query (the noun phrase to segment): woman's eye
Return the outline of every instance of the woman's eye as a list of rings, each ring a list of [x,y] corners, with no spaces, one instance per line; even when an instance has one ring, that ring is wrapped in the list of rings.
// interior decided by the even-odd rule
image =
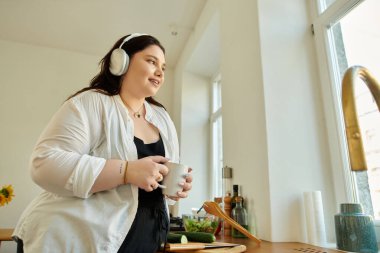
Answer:
[[[155,61],[150,59],[147,61],[152,64],[155,64]]]

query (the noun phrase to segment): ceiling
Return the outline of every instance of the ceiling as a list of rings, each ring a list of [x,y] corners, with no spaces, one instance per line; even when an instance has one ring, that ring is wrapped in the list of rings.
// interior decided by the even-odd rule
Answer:
[[[71,0],[0,0],[0,39],[29,44],[78,52],[102,57],[121,36],[135,32],[148,33],[158,38],[166,49],[166,59],[168,67],[174,67],[194,27],[207,0]],[[202,71],[198,61],[193,62],[195,67]],[[197,54],[204,55],[201,49],[197,49]],[[209,49],[207,45],[197,47]]]

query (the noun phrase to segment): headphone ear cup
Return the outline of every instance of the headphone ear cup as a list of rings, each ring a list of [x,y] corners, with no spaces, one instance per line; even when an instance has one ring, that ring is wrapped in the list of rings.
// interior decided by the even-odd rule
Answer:
[[[116,76],[120,76],[124,74],[127,70],[129,63],[129,57],[127,53],[122,49],[121,48],[117,48],[113,50],[110,59],[110,65],[109,69],[112,74]]]

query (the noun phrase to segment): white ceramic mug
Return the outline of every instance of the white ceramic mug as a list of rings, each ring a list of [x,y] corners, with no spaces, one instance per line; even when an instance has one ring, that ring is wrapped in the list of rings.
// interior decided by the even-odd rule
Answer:
[[[179,185],[180,183],[185,182],[187,182],[185,178],[188,173],[189,167],[186,165],[180,164],[178,163],[168,162],[164,164],[164,165],[168,167],[169,170],[167,175],[164,178],[162,182],[163,187],[162,188],[163,194],[167,195],[168,196],[177,197],[177,192],[183,190],[183,187]]]

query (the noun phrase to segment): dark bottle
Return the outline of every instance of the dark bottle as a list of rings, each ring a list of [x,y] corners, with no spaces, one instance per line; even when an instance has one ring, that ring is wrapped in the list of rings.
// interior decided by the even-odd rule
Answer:
[[[234,209],[232,209],[232,218],[243,227],[248,230],[248,217],[246,209],[242,206],[242,199],[239,195],[236,199],[236,205]],[[232,237],[247,237],[235,228],[232,228]]]
[[[231,201],[231,207],[232,209],[235,208],[236,204],[236,199],[239,195],[242,198],[242,206],[244,206],[244,199],[239,194],[239,185],[235,185],[237,184],[233,185],[233,195]]]

